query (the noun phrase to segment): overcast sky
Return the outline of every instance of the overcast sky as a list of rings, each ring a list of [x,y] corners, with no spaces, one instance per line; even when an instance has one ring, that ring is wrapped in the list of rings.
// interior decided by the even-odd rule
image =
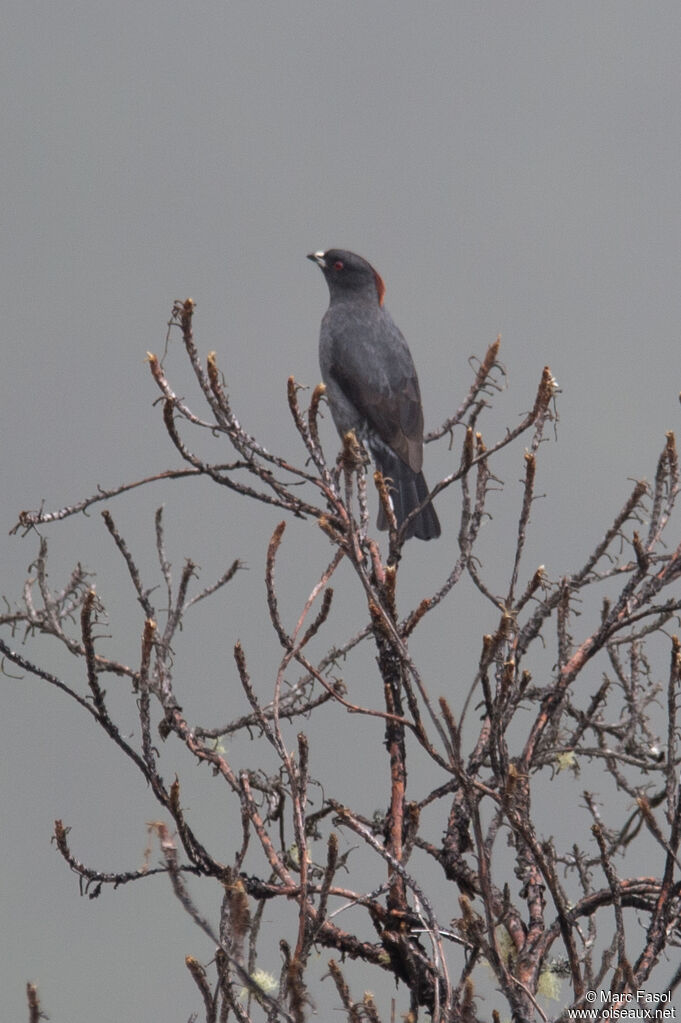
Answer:
[[[216,350],[241,421],[269,447],[299,453],[285,402],[286,377],[318,383],[317,336],[328,293],[306,252],[341,245],[368,257],[387,282],[386,303],[410,344],[421,382],[427,429],[437,426],[459,405],[471,380],[468,361],[500,333],[509,383],[488,423],[499,432],[531,405],[543,365],[549,364],[562,389],[557,441],[543,451],[539,489],[547,495],[537,514],[531,553],[556,576],[575,567],[625,499],[631,477],[652,476],[665,433],[679,422],[681,10],[678,3],[600,2],[408,2],[162,3],[157,0],[52,4],[6,0],[0,41],[3,325],[0,418],[2,441],[2,593],[18,596],[36,550],[35,537],[7,537],[20,509],[71,503],[96,489],[179,464],[164,433],[144,353],[162,352],[172,300],[193,295],[200,351]],[[182,961],[187,952],[207,957],[205,946],[168,898],[136,890],[85,900],[49,841],[55,816],[72,825],[77,853],[102,870],[139,867],[154,804],[119,758],[64,700],[29,678],[3,681],[1,930],[0,985],[5,1019],[25,1018],[25,980],[36,980],[51,1020],[186,1019],[196,1004]],[[278,517],[267,508],[243,509],[207,486],[160,489],[111,508],[132,543],[152,546],[154,507],[164,501],[173,560],[192,554],[210,575],[237,556],[249,562],[241,597],[226,597],[219,618],[229,638],[260,644],[250,602],[261,602],[264,544]],[[49,531],[55,586],[78,558],[98,572],[98,588],[121,615],[124,644],[136,658],[140,639],[127,583],[97,513]],[[406,588],[422,594],[454,549],[455,509],[441,500],[442,542],[410,547]],[[431,483],[451,469],[451,454],[429,446],[425,470]],[[177,392],[194,394],[175,341],[169,357]],[[523,459],[519,453],[506,481],[514,500]],[[131,821],[122,838],[114,822],[132,800]],[[292,551],[304,551],[305,529],[291,527]],[[197,696],[206,715],[214,706],[210,692]],[[328,422],[324,436],[331,450],[336,440]]]

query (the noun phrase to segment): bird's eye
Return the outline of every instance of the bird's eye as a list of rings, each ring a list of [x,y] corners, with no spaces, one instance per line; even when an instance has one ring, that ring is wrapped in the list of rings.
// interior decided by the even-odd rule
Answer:
[[[344,263],[340,260],[336,260],[333,265],[333,269],[337,271],[341,271],[344,267]]]

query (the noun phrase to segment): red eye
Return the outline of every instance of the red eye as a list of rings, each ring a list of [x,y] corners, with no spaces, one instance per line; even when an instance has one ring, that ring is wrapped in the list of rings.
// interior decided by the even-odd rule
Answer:
[[[342,261],[338,260],[334,262],[333,267],[334,270],[339,271],[343,269],[344,265]]]

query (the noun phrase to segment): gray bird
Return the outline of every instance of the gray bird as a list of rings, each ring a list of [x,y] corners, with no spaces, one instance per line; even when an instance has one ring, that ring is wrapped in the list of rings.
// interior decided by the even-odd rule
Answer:
[[[322,269],[330,291],[330,303],[321,323],[319,350],[320,367],[332,416],[341,438],[351,429],[367,447],[389,487],[398,529],[409,514],[427,498],[429,490],[422,472],[423,450],[423,414],[418,380],[411,353],[400,331],[383,305],[385,286],[380,276],[366,260],[348,250],[331,249],[307,255]],[[440,536],[440,523],[431,502],[408,525],[406,535],[428,540]],[[377,528],[386,529],[388,525],[385,513],[380,507]]]

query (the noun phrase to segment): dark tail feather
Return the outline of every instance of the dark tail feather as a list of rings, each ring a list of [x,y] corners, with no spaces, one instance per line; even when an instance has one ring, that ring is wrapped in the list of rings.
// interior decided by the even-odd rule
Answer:
[[[389,487],[395,517],[399,528],[412,510],[416,508],[427,498],[429,490],[422,472],[416,473],[396,456],[386,457],[386,452],[382,451],[380,457],[376,457],[377,464]],[[406,532],[406,539],[414,536],[424,540],[428,540],[440,537],[441,527],[433,505],[430,501],[410,523]],[[377,524],[378,530],[386,530],[388,526],[387,517],[381,504],[379,511]]]

